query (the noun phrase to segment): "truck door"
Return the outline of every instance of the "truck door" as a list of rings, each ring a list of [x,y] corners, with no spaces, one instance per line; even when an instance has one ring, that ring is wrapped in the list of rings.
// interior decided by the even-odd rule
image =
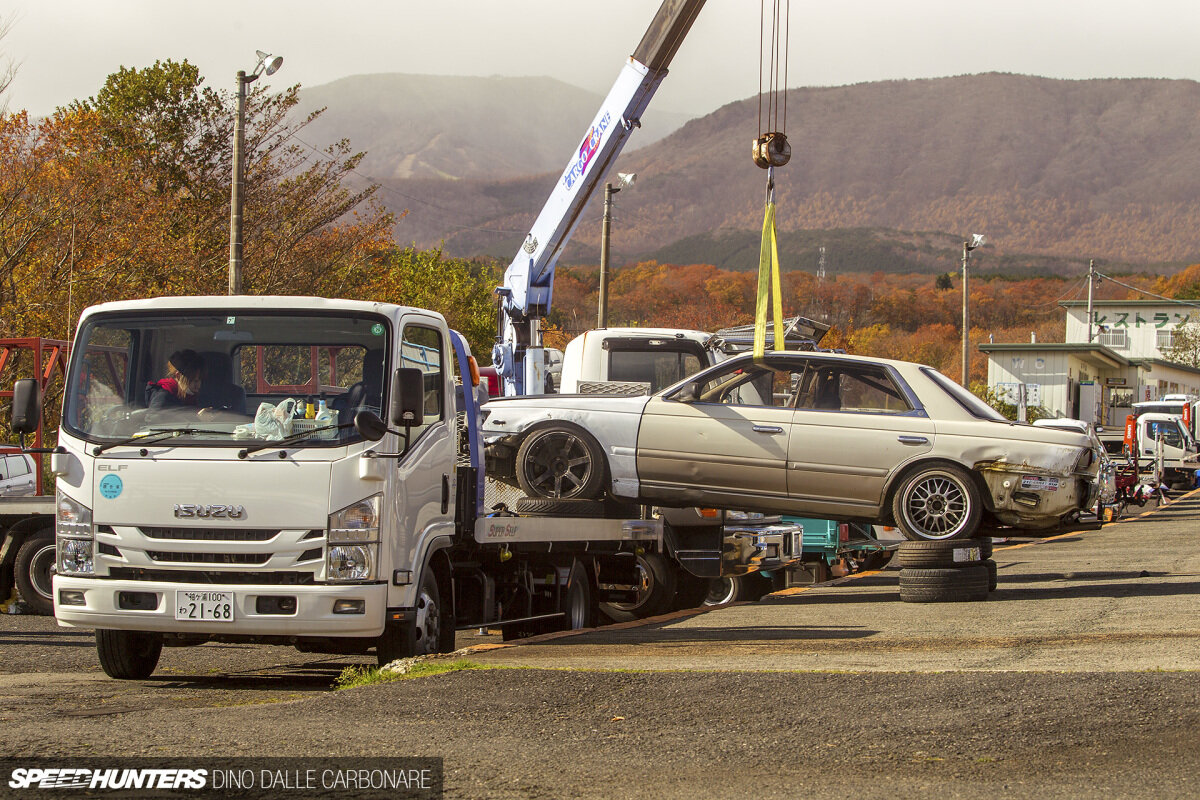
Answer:
[[[423,550],[422,541],[452,520],[454,491],[455,435],[453,428],[452,398],[447,396],[447,372],[453,363],[447,359],[448,346],[443,331],[430,320],[406,315],[401,324],[398,358],[393,366],[420,368],[424,381],[423,423],[410,429],[408,449],[394,468],[390,483],[393,489],[384,497],[395,525],[392,529],[396,550],[395,568],[416,568],[414,561]]]

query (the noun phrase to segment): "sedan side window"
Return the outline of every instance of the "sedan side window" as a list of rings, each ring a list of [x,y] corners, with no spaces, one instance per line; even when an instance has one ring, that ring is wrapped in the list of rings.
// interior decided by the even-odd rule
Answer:
[[[805,375],[800,388],[797,407],[803,409],[841,411],[867,413],[904,414],[913,409],[885,369],[876,365],[853,363],[839,363],[824,365],[815,365]]]
[[[697,397],[700,402],[717,403],[728,405],[788,407],[791,403],[796,377],[791,369],[761,364],[746,363],[741,367],[711,376],[701,387]]]

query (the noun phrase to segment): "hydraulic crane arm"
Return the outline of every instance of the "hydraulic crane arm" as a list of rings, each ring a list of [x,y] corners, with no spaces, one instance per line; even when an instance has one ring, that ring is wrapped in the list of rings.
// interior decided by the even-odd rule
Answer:
[[[665,75],[672,59],[706,0],[664,0],[634,53],[626,63],[579,146],[570,159],[517,254],[506,271],[503,286],[496,290],[500,296],[498,341],[493,350],[493,362],[503,381],[505,395],[542,393],[544,376],[539,325],[550,309],[555,265],[596,188],[603,182]]]

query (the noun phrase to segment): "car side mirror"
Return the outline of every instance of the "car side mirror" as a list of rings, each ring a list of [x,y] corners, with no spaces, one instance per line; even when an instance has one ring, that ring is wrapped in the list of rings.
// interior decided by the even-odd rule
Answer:
[[[392,424],[407,427],[423,425],[424,393],[424,382],[423,373],[419,368],[402,367],[396,369],[392,376],[390,398],[389,418]]]
[[[699,386],[698,382],[690,382],[681,387],[676,394],[675,399],[684,403],[695,403],[699,398]]]
[[[12,432],[23,435],[30,435],[35,433],[39,425],[41,417],[41,405],[42,401],[40,387],[35,379],[22,379],[15,382],[13,390],[13,400],[11,414],[11,428]]]

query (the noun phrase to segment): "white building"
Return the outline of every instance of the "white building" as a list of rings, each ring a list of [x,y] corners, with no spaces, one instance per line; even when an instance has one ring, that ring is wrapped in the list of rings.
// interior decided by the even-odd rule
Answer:
[[[1111,426],[1121,424],[1132,402],[1155,399],[1170,392],[1200,395],[1200,370],[1164,360],[1163,351],[1171,346],[1175,330],[1193,319],[1200,323],[1200,307],[1166,301],[1094,301],[1090,343],[1086,301],[1060,302],[1066,310],[1065,343],[992,343],[980,345],[980,350],[988,354],[988,386],[1014,399],[1023,383],[1029,406],[1041,405],[1053,414]]]

